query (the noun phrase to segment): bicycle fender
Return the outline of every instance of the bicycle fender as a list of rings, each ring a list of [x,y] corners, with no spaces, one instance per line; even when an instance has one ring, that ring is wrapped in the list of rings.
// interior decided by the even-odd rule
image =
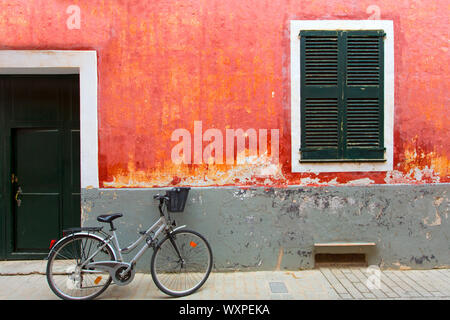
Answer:
[[[54,250],[54,248],[56,248],[59,243],[60,243],[67,238],[67,237],[67,236],[60,239],[56,242],[54,243],[49,252],[46,258],[46,260],[48,260],[50,255]]]
[[[186,228],[186,225],[183,225],[178,227],[174,229],[173,229],[171,233],[172,233],[180,229],[185,228]]]
[[[54,250],[57,246],[59,244],[63,241],[71,237],[73,237],[79,235],[88,235],[93,237],[103,242],[105,241],[105,239],[97,235],[91,233],[83,232],[79,232],[77,233],[73,233],[66,236],[57,241],[52,247],[48,254],[46,258],[47,261],[50,255]],[[108,243],[107,245],[111,250],[113,253],[115,260],[117,260],[116,251],[112,248],[110,244]]]

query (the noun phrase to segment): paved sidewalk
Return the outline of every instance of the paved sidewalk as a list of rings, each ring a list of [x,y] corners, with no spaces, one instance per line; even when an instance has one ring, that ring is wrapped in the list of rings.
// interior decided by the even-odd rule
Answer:
[[[322,268],[315,270],[293,271],[225,272],[212,272],[209,279],[199,291],[192,295],[179,299],[212,300],[257,300],[280,299],[308,300],[331,299],[335,300],[344,299],[443,299],[450,300],[450,269],[416,270],[384,270],[380,272],[380,282],[374,281],[372,277],[375,273],[368,273],[367,268]],[[7,261],[0,262],[0,300],[8,299],[35,300],[40,299],[49,300],[58,299],[51,291],[46,281],[45,272],[46,260],[39,261]],[[150,274],[137,273],[132,283],[123,287],[112,285],[97,299],[165,299],[168,297],[159,291],[154,284]]]

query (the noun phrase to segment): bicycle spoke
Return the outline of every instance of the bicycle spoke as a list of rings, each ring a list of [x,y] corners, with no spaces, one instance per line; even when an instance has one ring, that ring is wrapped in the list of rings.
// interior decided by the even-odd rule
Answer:
[[[162,242],[152,258],[152,275],[158,287],[163,291],[168,294],[176,296],[180,296],[192,293],[202,285],[209,275],[211,269],[212,255],[209,247],[204,239],[194,232],[185,230],[176,232],[172,240],[168,238]]]
[[[102,242],[98,239],[94,237],[86,235],[81,235],[69,238],[57,247],[49,259],[47,270],[47,278],[50,286],[55,293],[62,298],[67,299],[88,299],[96,296],[106,289],[111,282],[111,278],[107,272],[100,270],[91,270],[80,267],[85,263],[87,258],[91,258],[89,261],[114,260],[114,254],[106,247],[98,252],[92,257],[91,256],[96,248],[100,248]]]

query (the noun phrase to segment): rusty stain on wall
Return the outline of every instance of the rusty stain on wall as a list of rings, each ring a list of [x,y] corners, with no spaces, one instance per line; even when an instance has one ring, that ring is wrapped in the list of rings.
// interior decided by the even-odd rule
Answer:
[[[15,1],[0,2],[0,49],[90,49],[98,51],[99,168],[100,187],[113,188],[183,185],[198,186],[278,186],[301,185],[305,186],[446,183],[450,182],[449,168],[450,136],[448,128],[449,57],[448,42],[447,9],[445,1],[429,0],[378,0],[381,19],[394,20],[395,48],[395,91],[394,168],[392,172],[291,173],[289,26],[289,20],[368,19],[367,7],[373,4],[373,0],[327,1],[252,0],[246,1],[173,1],[163,0],[150,2],[142,0],[118,1],[91,0],[57,1]],[[205,127],[223,130],[229,128],[280,129],[280,163],[272,167],[263,156],[254,164],[227,166],[218,165],[176,166],[170,162],[171,149],[174,145],[170,139],[172,131],[178,128],[193,130],[193,121],[203,121]],[[69,30],[66,26],[68,4],[78,5],[81,10],[81,29]]]

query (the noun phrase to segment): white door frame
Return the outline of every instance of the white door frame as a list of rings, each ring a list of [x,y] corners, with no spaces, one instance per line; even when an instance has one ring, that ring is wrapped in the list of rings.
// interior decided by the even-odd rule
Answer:
[[[81,156],[80,162],[81,178],[81,188],[91,187],[95,188],[99,188],[98,165],[98,126],[97,103],[97,51],[46,50],[0,50],[0,74],[79,74],[80,82],[80,140],[81,148],[80,152]]]

